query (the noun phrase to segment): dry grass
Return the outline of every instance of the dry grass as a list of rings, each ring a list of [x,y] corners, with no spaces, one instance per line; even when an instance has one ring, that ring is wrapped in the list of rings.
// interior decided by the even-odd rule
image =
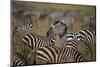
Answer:
[[[94,6],[87,6],[75,5],[71,5],[57,4],[51,4],[41,3],[27,2],[15,2],[15,3],[19,9],[20,8],[29,7],[35,9],[40,9],[49,10],[53,9],[51,10],[55,9],[59,9],[65,11],[70,11],[68,10],[73,11],[81,10],[83,15],[89,15],[93,10],[94,12],[95,8]],[[49,24],[53,22],[51,22],[50,23],[49,18],[45,18],[47,19],[40,21],[42,20],[37,20],[37,23],[34,25],[35,22],[34,21],[32,22],[34,27],[33,31],[32,32],[37,34],[38,35],[45,36],[47,31],[48,31],[49,27]],[[81,20],[77,17],[75,20],[75,21],[71,28],[68,29],[68,32],[79,32],[80,28],[80,22]],[[12,26],[12,33],[17,24],[22,24],[25,22],[21,21],[23,20],[17,17],[16,19],[16,17],[12,17],[12,24],[11,22]],[[60,42],[60,40],[58,36],[56,38],[56,45],[59,46]],[[18,34],[19,37],[23,37],[23,33],[24,32]],[[15,40],[17,37],[16,35]]]
[[[29,7],[35,9],[41,9],[48,10],[55,9],[59,9],[65,11],[70,11],[68,10],[73,11],[81,10],[82,14],[84,15],[88,15],[92,12],[90,11],[94,11],[95,9],[95,7],[93,6],[89,6],[75,5],[70,5],[60,4],[56,4],[42,3],[28,2],[22,2],[18,1],[13,3],[15,3],[16,6],[17,4],[17,8],[22,8]],[[37,21],[37,25],[38,26],[34,25],[35,21],[34,23],[33,21],[34,28],[33,32],[39,35],[44,36],[45,36],[47,31],[48,31],[49,27],[49,23],[53,23],[48,21],[49,19],[48,18],[43,21],[37,20],[38,22]],[[74,23],[70,29],[68,29],[68,32],[79,32],[80,28],[80,19],[78,18],[77,17]],[[12,22],[12,31],[14,29],[17,24],[23,23],[25,23],[20,20],[22,19],[17,19],[17,21],[15,22]],[[58,45],[59,43],[59,38],[57,37],[56,39],[58,40],[56,41]],[[12,18],[13,21],[15,21],[16,18]]]

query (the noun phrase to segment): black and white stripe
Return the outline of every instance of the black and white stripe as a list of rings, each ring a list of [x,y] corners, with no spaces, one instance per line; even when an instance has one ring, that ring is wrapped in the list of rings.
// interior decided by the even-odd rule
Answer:
[[[80,40],[84,41],[89,48],[91,52],[91,58],[93,58],[94,54],[95,56],[96,46],[96,33],[93,31],[86,30],[82,30],[76,35],[78,40]]]
[[[53,63],[57,63],[57,58],[59,57],[57,57],[60,52],[60,49],[57,47],[53,45],[48,45],[50,46],[46,46],[40,47],[40,48],[36,50],[36,64],[43,64],[48,63],[46,64]]]
[[[86,42],[87,44],[92,45],[90,44],[95,44],[95,36],[96,36],[94,31],[84,30],[80,30],[80,32],[76,34],[76,36],[78,40],[82,40]]]
[[[82,56],[77,50],[72,47],[67,46],[65,47],[60,48],[54,45],[47,45],[49,46],[45,45],[47,46],[43,46],[39,48],[35,51],[35,57],[36,59],[35,60],[36,64],[45,64],[58,63],[72,62],[77,62],[84,61],[83,57]],[[34,56],[33,58],[34,53],[34,51],[32,56],[32,52],[30,56],[32,62],[34,63]]]
[[[79,52],[81,52],[85,57],[85,54],[89,51],[88,55],[90,52],[91,57],[90,55],[88,58],[89,59],[93,58],[93,53],[94,55],[93,49],[95,52],[95,43],[96,45],[95,38],[95,32],[92,32],[88,30],[80,30],[80,32],[78,33],[68,33],[64,35],[61,39],[61,46],[62,46],[66,45],[64,44],[65,42],[70,43],[76,43],[76,48],[77,46],[76,50],[77,48]],[[75,47],[75,44],[71,44],[71,45]],[[79,46],[78,44],[79,42]]]
[[[60,54],[58,56],[58,60],[56,60],[60,63],[71,62],[81,62],[85,61],[82,55],[79,51],[74,48],[72,47],[74,46],[72,46],[68,44],[67,44],[65,48],[64,46],[61,50]]]
[[[55,34],[50,32],[49,30],[49,32],[50,34],[46,36],[40,36],[36,34],[32,33],[34,34],[29,33],[31,34],[26,34],[22,40],[23,42],[27,44],[33,49],[35,48],[36,50],[39,46],[40,47],[46,44],[47,45],[54,45],[55,43]]]
[[[76,35],[73,33],[68,33],[64,34],[61,38],[60,36],[61,40],[61,46],[62,44],[63,46],[65,41],[73,40],[77,40]]]
[[[14,29],[12,32],[12,37],[17,36],[17,37],[21,37],[21,35],[23,35],[27,33],[31,33],[33,30],[33,24],[29,22],[28,24],[28,22],[23,24],[18,24]]]
[[[27,62],[26,61],[21,55],[13,51],[11,51],[11,67],[18,66],[26,65]]]
[[[32,49],[35,48],[36,49],[44,45],[55,45],[55,41],[56,35],[58,35],[64,33],[64,30],[67,28],[65,26],[61,26],[61,25],[65,25],[63,23],[61,24],[58,23],[60,22],[55,22],[55,24],[51,24],[51,27],[49,29],[49,31],[48,31],[46,36],[40,36],[36,34],[32,33],[33,34],[29,33],[31,34],[26,34],[23,39],[22,39],[24,43],[28,44]],[[58,26],[60,25],[60,27]]]
[[[24,24],[20,24],[16,26],[15,31],[19,32],[20,31],[30,30],[31,32],[33,29],[33,25],[30,23],[26,23]]]
[[[78,33],[68,33],[64,34],[61,38],[61,42],[62,46],[65,40],[67,41],[70,40],[81,40],[85,42],[90,45],[93,44],[95,44],[95,36],[96,36],[94,31],[90,32],[92,31],[86,30],[80,30],[80,32]]]

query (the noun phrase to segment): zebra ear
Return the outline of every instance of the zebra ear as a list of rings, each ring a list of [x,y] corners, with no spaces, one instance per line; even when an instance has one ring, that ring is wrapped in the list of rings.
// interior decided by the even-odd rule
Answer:
[[[49,25],[53,28],[54,28],[54,25],[52,24]]]
[[[66,24],[65,21],[65,19],[63,19],[60,21],[64,24]]]

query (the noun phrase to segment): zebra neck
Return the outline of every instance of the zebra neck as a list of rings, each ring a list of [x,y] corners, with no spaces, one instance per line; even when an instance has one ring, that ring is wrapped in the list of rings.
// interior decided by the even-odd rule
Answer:
[[[56,38],[56,35],[52,34],[51,35],[47,35],[47,41],[50,40],[48,41],[55,42]]]

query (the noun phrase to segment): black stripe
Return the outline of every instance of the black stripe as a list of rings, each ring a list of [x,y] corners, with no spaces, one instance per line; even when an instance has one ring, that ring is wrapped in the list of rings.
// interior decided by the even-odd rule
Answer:
[[[50,38],[49,44],[54,45],[56,43],[52,40],[56,40],[53,38],[54,37]]]
[[[54,53],[53,49],[55,49],[51,46],[49,47],[47,46],[46,45],[47,50],[48,48],[50,52],[51,55],[52,53],[53,59],[52,58],[49,54],[49,56],[51,60],[52,63],[52,60],[55,60],[56,54],[57,53]]]
[[[90,31],[85,30],[87,31],[86,32],[88,36],[89,42],[93,42],[92,41],[92,36],[93,34],[92,31],[90,34],[90,32]],[[92,33],[92,34],[91,36],[91,34],[91,33]],[[88,43],[90,44],[92,43]],[[89,36],[90,36],[90,37],[89,38]]]
[[[38,36],[34,34],[30,34],[33,36],[34,40],[33,42],[36,43],[32,45],[35,47],[36,50],[36,46],[37,42],[36,38],[38,38]]]
[[[39,48],[41,46],[42,46],[43,41],[41,37],[38,41],[38,44],[35,46]]]
[[[79,32],[80,34],[85,36],[85,38],[82,36],[80,37],[83,37],[85,39],[87,39],[87,35],[81,31]]]
[[[23,39],[27,41],[29,45],[29,39],[25,37]]]
[[[76,62],[80,60],[78,60],[80,56],[80,55],[78,51],[75,51],[75,56]]]
[[[31,46],[33,50],[33,40],[31,36],[30,35],[34,36],[31,34],[26,34],[28,35],[25,35],[29,37],[31,41]]]
[[[85,38],[81,36],[77,36],[77,39],[83,39],[84,41]]]
[[[73,47],[76,48],[77,48],[78,44],[78,43],[79,42],[75,41],[72,40],[71,42]]]
[[[67,58],[68,58],[69,52],[68,54],[69,51],[67,47],[63,49],[62,55],[60,60],[62,61],[63,60]]]
[[[38,57],[37,60],[48,63],[47,57],[46,60],[42,58]],[[39,53],[38,55],[40,55]]]
[[[44,60],[42,59],[45,58],[48,60],[50,60],[42,54],[37,52],[36,51],[36,56],[40,56],[43,57],[43,58],[36,58],[39,59]],[[42,52],[43,52],[43,51],[42,50]]]
[[[67,40],[69,38],[75,38],[72,36],[67,36]]]
[[[69,45],[75,48],[78,48],[72,44],[66,44],[67,47]]]
[[[48,59],[50,62],[51,60],[50,61],[49,58],[51,59],[50,54],[49,55],[48,51],[44,50],[46,49],[40,48],[42,49],[38,49],[43,52],[49,57]],[[45,55],[40,55],[43,56]]]
[[[93,37],[92,36],[91,33],[94,34],[90,31],[89,30],[87,31],[87,30],[83,30],[88,33],[88,35],[90,35],[91,38]],[[91,33],[90,33],[91,32]]]

